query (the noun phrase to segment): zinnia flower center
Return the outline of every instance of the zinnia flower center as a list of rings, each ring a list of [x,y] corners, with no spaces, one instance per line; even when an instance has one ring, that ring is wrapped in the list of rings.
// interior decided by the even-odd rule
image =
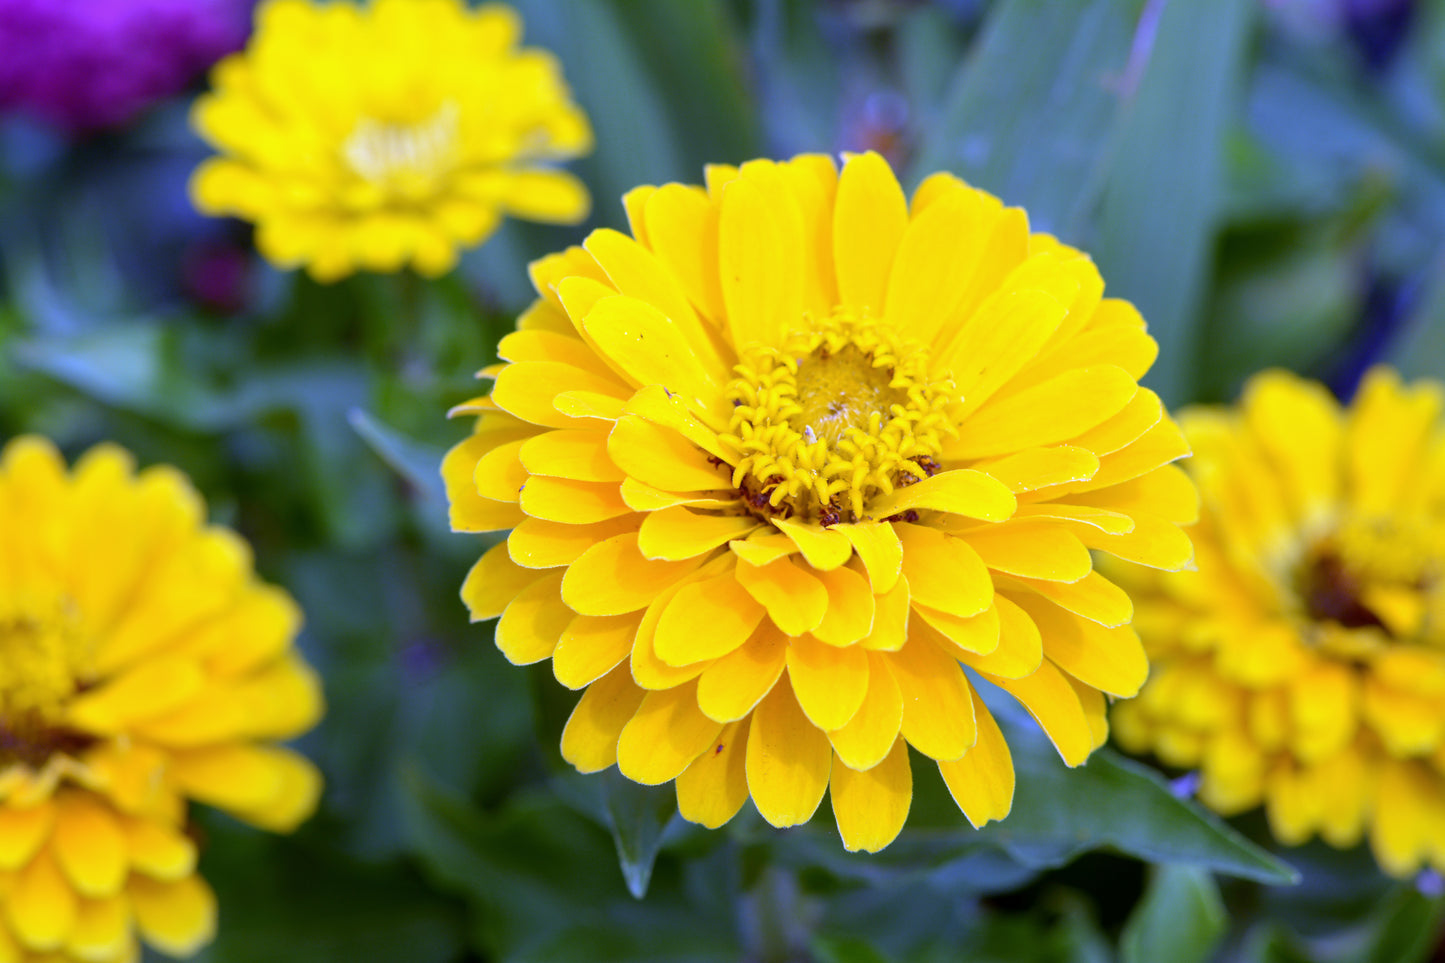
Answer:
[[[73,617],[68,617],[62,609],[39,616],[28,614],[0,616],[0,769],[17,762],[38,766],[56,751],[78,751],[91,741],[89,737],[65,728],[60,724],[66,702],[81,686],[77,675],[83,648]]]
[[[945,409],[954,400],[953,382],[929,380],[925,351],[901,340],[891,328],[875,319],[840,310],[810,330],[792,335],[783,347],[755,346],[746,349],[728,391],[734,407],[725,443],[739,454],[732,481],[757,513],[798,516],[829,525],[863,518],[871,497],[892,492],[938,470],[936,460],[945,438],[956,430]]]
[[[361,119],[343,145],[342,153],[351,170],[374,186],[408,197],[426,194],[454,167],[458,150],[460,110],[455,103],[448,101],[429,117],[414,123],[383,122],[365,116]]]
[[[1302,600],[1310,619],[1333,621],[1346,628],[1379,628],[1396,641],[1445,645],[1445,578],[1445,525],[1425,523],[1410,526],[1385,520],[1349,521],[1315,546],[1305,559],[1299,578]]]

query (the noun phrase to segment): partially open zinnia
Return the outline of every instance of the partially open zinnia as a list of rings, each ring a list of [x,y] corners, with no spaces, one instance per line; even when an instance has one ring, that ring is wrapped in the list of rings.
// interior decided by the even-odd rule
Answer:
[[[94,448],[70,471],[47,441],[22,436],[0,451],[0,960],[109,962],[139,959],[137,936],[171,955],[187,955],[209,940],[215,925],[214,896],[195,870],[196,846],[187,834],[187,800],[203,801],[266,829],[288,831],[313,810],[321,783],[313,767],[298,754],[272,744],[312,727],[322,708],[317,680],[291,647],[300,616],[288,595],[255,579],[248,547],[230,530],[205,526],[201,500],[179,472],[157,467],[135,474],[129,455],[110,445]]]
[[[454,528],[467,532],[513,529],[472,570],[461,592],[475,621],[499,616],[496,643],[515,664],[551,658],[558,681],[584,692],[563,734],[562,755],[584,772],[612,766],[640,784],[675,782],[682,815],[710,827],[727,822],[749,797],[774,826],[807,822],[828,789],[846,847],[875,851],[896,838],[913,791],[908,746],[936,761],[960,808],[976,826],[1008,814],[1014,783],[1009,748],[959,663],[1009,691],[1035,715],[1069,764],[1081,763],[1106,737],[1104,693],[1133,695],[1148,672],[1126,594],[1092,570],[1091,548],[1172,569],[1187,565],[1192,549],[1176,524],[1195,517],[1194,487],[1170,462],[1187,449],[1156,395],[1136,383],[1157,352],[1132,306],[1102,297],[1103,282],[1086,256],[1029,231],[1025,215],[943,173],[927,179],[908,202],[884,159],[872,153],[849,157],[841,172],[823,155],[707,169],[707,186],[640,187],[625,198],[633,237],[608,229],[532,267],[540,298],[501,344],[493,391],[455,410],[478,416],[476,431],[444,460]]]
[[[1180,418],[1196,454],[1186,465],[1199,484],[1204,510],[1194,534],[1199,569],[1171,574],[1134,573],[1140,630],[1156,666],[1139,699],[1119,706],[1113,716],[1121,744],[1175,766],[1201,768],[1200,799],[1227,815],[1264,805],[1273,834],[1288,845],[1319,835],[1335,846],[1352,846],[1367,833],[1380,865],[1393,874],[1407,874],[1425,863],[1445,871],[1445,429],[1439,420],[1445,393],[1437,382],[1405,385],[1387,368],[1369,373],[1350,407],[1343,409],[1323,386],[1276,370],[1255,376],[1237,409],[1193,409]]]
[[[592,137],[587,118],[571,100],[558,63],[547,51],[517,47],[522,27],[515,11],[499,3],[470,9],[462,0],[376,0],[364,8],[349,2],[313,3],[308,0],[265,0],[258,9],[256,33],[246,51],[223,60],[213,71],[214,92],[198,99],[192,118],[199,133],[222,153],[199,167],[190,185],[196,206],[207,214],[236,216],[256,223],[256,244],[264,257],[285,269],[305,265],[317,280],[332,281],[360,269],[390,273],[408,265],[427,275],[441,275],[455,264],[458,249],[481,244],[507,215],[544,222],[575,223],[586,217],[591,200],[579,179],[550,165],[590,151]]]

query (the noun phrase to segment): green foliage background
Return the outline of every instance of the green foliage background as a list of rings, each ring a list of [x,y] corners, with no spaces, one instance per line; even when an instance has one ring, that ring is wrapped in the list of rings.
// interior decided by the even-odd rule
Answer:
[[[484,541],[449,533],[435,465],[467,428],[444,420],[530,296],[525,263],[582,238],[583,231],[510,224],[444,280],[360,276],[330,287],[271,271],[246,252],[243,226],[204,223],[185,208],[183,180],[204,151],[186,126],[184,100],[161,106],[133,128],[69,145],[16,121],[0,127],[0,436],[44,432],[73,454],[104,438],[187,471],[209,498],[213,516],[253,542],[261,572],[297,595],[310,619],[300,644],[326,678],[328,717],[302,744],[329,780],[322,811],[295,837],[273,838],[202,812],[203,870],[221,895],[222,928],[204,961],[448,961],[735,960],[870,963],[881,960],[1354,962],[1441,959],[1439,880],[1397,884],[1379,876],[1367,855],[1313,847],[1271,854],[1257,817],[1229,826],[1187,801],[1188,786],[1107,750],[1070,772],[1027,719],[999,702],[1020,775],[1014,815],[975,833],[922,764],[909,829],[877,857],[844,854],[826,807],[810,827],[777,833],[748,808],[724,831],[708,833],[678,820],[670,791],[573,773],[558,759],[557,739],[574,697],[552,681],[547,665],[516,670],[491,645],[491,625],[468,625],[456,591]],[[636,184],[699,180],[704,163],[872,147],[887,152],[912,183],[946,168],[1028,210],[1034,224],[1094,253],[1113,293],[1136,301],[1163,347],[1150,383],[1173,403],[1229,399],[1249,372],[1274,364],[1324,378],[1346,395],[1366,364],[1388,359],[1416,377],[1445,369],[1445,3],[1218,0],[834,0],[520,0],[529,42],[553,48],[597,130],[598,151],[577,166],[597,199],[591,226],[624,226],[619,195]],[[236,260],[243,277],[228,297],[200,296],[186,265],[215,250]]]

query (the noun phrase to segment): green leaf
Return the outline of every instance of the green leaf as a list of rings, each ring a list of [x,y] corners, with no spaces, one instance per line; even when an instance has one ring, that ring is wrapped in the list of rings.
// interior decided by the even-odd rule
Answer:
[[[1147,380],[1172,404],[1192,398],[1199,318],[1209,270],[1217,219],[1224,198],[1223,183],[1225,141],[1242,73],[1244,47],[1250,32],[1255,0],[1221,0],[1215,3],[1151,3],[1141,23],[1139,41],[1150,54],[1120,134],[1101,212],[1098,240],[1091,248],[1112,295],[1129,299],[1141,310],[1160,346],[1159,360]]]
[[[348,414],[348,422],[374,452],[414,490],[432,505],[445,506],[447,501],[445,487],[440,476],[440,464],[445,451],[434,446],[425,444],[405,436],[359,408],[352,408]]]
[[[1208,871],[1196,866],[1179,864],[1157,867],[1145,896],[1127,923],[1121,938],[1121,963],[1206,963],[1225,933],[1228,921],[1218,887]]]
[[[930,760],[913,755],[914,803],[907,828],[894,843],[877,855],[863,856],[841,852],[835,831],[818,829],[786,836],[778,845],[800,862],[817,864],[844,878],[874,885],[895,884],[925,876],[968,890],[991,892],[1015,889],[1037,871],[1058,867],[1089,850],[1112,849],[1148,862],[1193,864],[1229,875],[1273,884],[1294,883],[1299,875],[1285,863],[1254,844],[1194,802],[1177,798],[1160,773],[1107,749],[1097,750],[1085,765],[1071,769],[1064,765],[1046,736],[1007,697],[983,682],[978,684],[1010,744],[1016,775],[1016,790],[1011,815],[977,830],[970,829],[949,795]]]
[[[294,840],[275,839],[221,818],[208,818],[202,870],[217,892],[221,918],[216,942],[197,958],[197,963],[266,963],[277,960],[303,960],[307,963],[450,963],[463,951],[464,923],[461,908],[429,891],[410,869],[400,864],[366,865]]]
[[[1103,0],[1099,2],[1060,4],[1037,0],[1006,0],[993,6],[975,53],[963,63],[937,118],[925,126],[911,178],[915,182],[935,170],[946,169],[1028,211],[1034,228],[1077,241],[1100,196],[1130,54],[1131,36],[1143,0]]]
[[[1438,378],[1445,374],[1445,272],[1437,269],[1432,276],[1432,281],[1422,297],[1419,308],[1403,327],[1388,355],[1388,360],[1397,367],[1405,378],[1431,377]]]
[[[1362,944],[1355,950],[1337,958],[1339,963],[1420,963],[1428,958],[1438,941],[1441,920],[1445,915],[1445,901],[1440,897],[1427,898],[1409,883],[1397,887],[1394,893],[1381,904],[1367,930]]]
[[[439,884],[468,898],[479,910],[474,942],[479,949],[502,960],[581,961],[601,959],[736,960],[741,956],[734,924],[734,896],[718,894],[715,881],[728,875],[727,867],[707,858],[692,858],[681,874],[675,863],[645,902],[631,898],[614,866],[614,847],[606,830],[550,794],[518,794],[497,813],[483,813],[417,775],[410,779],[406,823],[416,851]]]
[[[677,813],[676,793],[671,785],[645,786],[635,783],[620,774],[614,767],[601,776],[606,808],[621,870],[629,892],[638,900],[645,897],[665,831]]]

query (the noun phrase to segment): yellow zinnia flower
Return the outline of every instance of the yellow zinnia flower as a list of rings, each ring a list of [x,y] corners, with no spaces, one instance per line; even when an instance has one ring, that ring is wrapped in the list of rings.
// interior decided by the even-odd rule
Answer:
[[[1379,864],[1401,875],[1425,862],[1445,870],[1445,436],[1439,423],[1443,388],[1428,382],[1403,387],[1395,373],[1379,368],[1367,375],[1352,406],[1344,411],[1322,386],[1276,370],[1252,378],[1237,410],[1193,409],[1180,419],[1197,455],[1186,465],[1200,486],[1204,508],[1195,532],[1198,570],[1174,574],[1138,573],[1139,625],[1156,667],[1140,698],[1115,710],[1118,740],[1133,751],[1152,751],[1167,765],[1201,768],[1200,797],[1225,815],[1264,804],[1274,836],[1292,846],[1317,833],[1335,846],[1353,846],[1367,829]]]
[[[579,247],[532,265],[540,297],[501,344],[493,391],[455,410],[479,415],[475,434],[452,450],[442,466],[457,531],[513,530],[474,567],[461,593],[475,621],[500,616],[496,643],[515,664],[551,658],[559,682],[585,691],[563,734],[562,755],[587,773],[613,765],[637,783],[675,782],[682,815],[713,828],[729,820],[749,796],[776,827],[808,821],[827,790],[846,847],[876,851],[898,834],[912,799],[907,745],[936,760],[958,804],[976,826],[1010,810],[1014,775],[1007,745],[959,662],[1014,694],[1036,717],[1072,766],[1106,738],[1104,693],[1133,695],[1148,671],[1127,595],[1092,570],[1091,547],[1171,569],[1187,565],[1192,549],[1176,524],[1194,518],[1195,490],[1171,462],[1187,449],[1154,393],[1137,385],[1157,350],[1130,304],[1101,297],[1103,283],[1088,258],[1029,230],[1025,215],[945,173],[928,178],[908,202],[884,159],[872,153],[851,157],[841,172],[823,155],[707,169],[707,186],[640,187],[624,198],[634,236],[599,229]]]
[[[409,263],[425,275],[440,275],[455,266],[458,248],[481,244],[507,214],[536,221],[574,224],[586,217],[590,202],[585,187],[574,176],[542,165],[587,153],[593,140],[587,118],[572,102],[557,62],[547,51],[517,47],[522,25],[513,9],[496,3],[469,10],[461,0],[376,0],[364,10],[344,1],[318,5],[302,0],[266,0],[257,11],[257,29],[246,51],[220,61],[213,73],[214,93],[199,98],[193,112],[194,126],[223,155],[203,162],[191,181],[192,198],[201,212],[236,216],[255,222],[257,249],[280,268],[306,265],[316,279],[329,282],[361,269],[391,273]]]
[[[311,728],[322,709],[317,679],[290,647],[301,617],[289,595],[256,580],[247,546],[230,530],[204,527],[204,505],[182,475],[164,467],[135,474],[129,456],[111,445],[91,449],[70,472],[48,441],[24,436],[0,450],[0,961],[127,961],[139,958],[135,933],[171,955],[187,955],[209,940],[214,928],[214,897],[195,871],[195,845],[185,832],[187,799],[207,802],[264,828],[287,832],[314,809],[320,783],[314,768],[296,753],[268,744]]]

